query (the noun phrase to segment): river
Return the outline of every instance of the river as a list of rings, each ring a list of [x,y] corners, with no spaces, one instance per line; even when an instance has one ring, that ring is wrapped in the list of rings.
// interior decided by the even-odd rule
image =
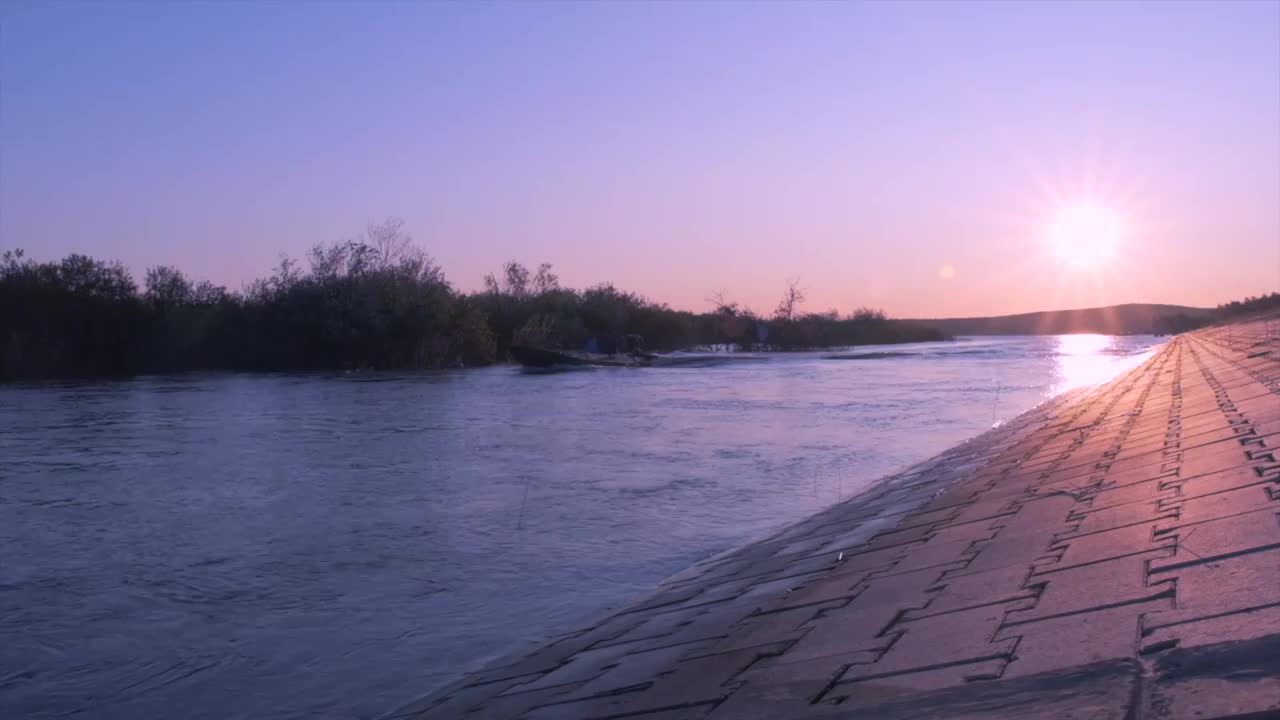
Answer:
[[[562,631],[625,601],[699,559],[750,540],[856,493],[877,478],[969,438],[1064,390],[1103,381],[1141,362],[1160,340],[1151,336],[966,338],[953,342],[852,349],[843,354],[885,353],[871,358],[833,360],[815,352],[698,367],[596,370],[532,375],[511,367],[410,374],[194,374],[106,382],[0,386],[0,718],[374,718],[503,653]]]

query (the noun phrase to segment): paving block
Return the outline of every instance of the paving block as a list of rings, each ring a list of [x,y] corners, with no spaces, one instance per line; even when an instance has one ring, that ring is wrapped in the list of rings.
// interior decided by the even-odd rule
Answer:
[[[785,649],[786,644],[757,647],[687,659],[674,665],[666,672],[654,677],[648,686],[634,691],[583,698],[569,697],[564,701],[538,708],[524,716],[528,720],[559,720],[563,718],[586,718],[640,715],[647,720],[652,717],[705,717],[715,705],[725,699],[734,688],[730,682],[762,658],[773,656]]]
[[[1112,530],[1082,535],[1076,534],[1055,544],[1052,549],[1062,551],[1056,562],[1038,565],[1037,572],[1053,572],[1080,565],[1101,562],[1118,557],[1160,551],[1163,556],[1169,554],[1163,551],[1173,546],[1172,538],[1155,538],[1156,523],[1123,526]]]
[[[995,637],[1000,640],[1017,640],[1013,658],[1002,676],[1008,678],[1032,675],[1110,660],[1128,660],[1136,657],[1139,649],[1142,616],[1147,613],[1173,607],[1173,597],[1168,597],[1149,602],[1127,605],[1021,624],[1001,629]]]
[[[645,681],[642,676],[647,673],[652,674],[682,657],[706,647],[706,642],[695,642],[642,652],[632,653],[628,645],[616,645],[584,651],[573,656],[566,664],[540,676],[536,680],[514,686],[502,694],[509,695],[571,685],[578,687],[588,684],[593,690],[623,687]]]
[[[887,651],[872,663],[852,665],[840,678],[839,684],[875,680],[877,685],[889,683],[896,687],[934,688],[980,676],[997,676],[1012,652],[1016,641],[992,639],[1008,611],[1024,607],[1026,601],[1016,601],[895,623],[889,632],[899,634]],[[915,678],[898,677],[918,673],[928,673]]]
[[[882,634],[897,617],[915,603],[926,603],[928,596],[916,591],[881,595],[865,592],[843,607],[827,611],[805,625],[809,632],[794,644],[780,662],[804,661],[822,657],[839,657],[848,662],[861,662],[876,655],[893,640]]]
[[[969,682],[933,692],[912,692],[875,702],[864,697],[847,699],[832,713],[819,716],[833,720],[918,720],[922,718],[944,718],[948,720],[1125,720],[1132,717],[1133,703],[1139,683],[1140,668],[1133,660],[1090,665],[1056,673],[1049,673],[1006,680]],[[793,715],[775,715],[770,717],[810,717],[798,713]]]
[[[780,662],[782,658],[766,658],[758,661],[734,679],[742,684],[732,691],[727,700],[713,710],[709,717],[715,720],[770,720],[828,715],[835,713],[836,709],[832,704],[813,705],[844,670],[845,665],[833,658],[818,658],[801,662]]]
[[[1222,440],[1206,445],[1184,449],[1179,467],[1180,477],[1188,478],[1220,472],[1250,462],[1241,445],[1235,439],[1230,440]]]
[[[1204,495],[1180,498],[1177,502],[1178,517],[1159,523],[1157,527],[1160,534],[1165,534],[1218,520],[1253,512],[1266,511],[1269,507],[1280,514],[1280,503],[1272,493],[1280,487],[1280,482],[1264,480],[1250,486],[1245,486]],[[1181,534],[1186,535],[1185,529]]]
[[[1168,487],[1168,474],[1147,480],[1131,482],[1127,484],[1113,484],[1109,479],[1100,490],[1094,494],[1092,502],[1087,510],[1094,512],[1115,507],[1139,503],[1153,503],[1176,496],[1176,492]]]
[[[1149,715],[1166,720],[1200,720],[1204,718],[1272,718],[1280,716],[1280,635],[1270,635],[1243,642],[1228,642],[1185,649],[1177,649],[1158,655],[1155,665],[1155,678],[1152,684]]]
[[[852,573],[844,573],[834,576],[818,575],[801,581],[794,586],[774,595],[769,601],[761,603],[756,614],[762,614],[852,600],[858,593],[871,571],[860,571]]]
[[[1141,501],[1121,505],[1117,505],[1094,510],[1081,511],[1075,518],[1078,522],[1074,531],[1065,534],[1058,539],[1064,540],[1077,536],[1103,532],[1137,524],[1150,524],[1160,520],[1173,521],[1177,519],[1178,511],[1176,504],[1165,508],[1159,501]]]
[[[1280,517],[1275,509],[1267,507],[1261,510],[1208,521],[1180,528],[1166,537],[1177,537],[1176,553],[1170,557],[1151,561],[1152,573],[1166,573],[1182,567],[1207,563],[1223,557],[1260,549],[1280,546]]]
[[[1271,605],[1258,608],[1240,610],[1219,615],[1210,615],[1200,619],[1185,620],[1166,625],[1146,628],[1140,646],[1145,653],[1175,647],[1185,648],[1216,644],[1226,641],[1239,641],[1280,634],[1280,605]],[[1161,622],[1160,615],[1148,616],[1148,622]]]
[[[1034,607],[1026,610],[1011,612],[1008,619],[1009,625],[1087,612],[1100,608],[1129,604],[1137,604],[1173,595],[1174,584],[1166,579],[1147,583],[1147,558],[1139,554],[1072,568],[1056,572],[1034,573],[1028,583],[1045,583]]]
[[[1181,495],[1187,497],[1192,497],[1208,495],[1213,493],[1251,485],[1265,481],[1265,476],[1255,471],[1253,464],[1243,463],[1222,470],[1185,479],[1180,483]],[[1176,502],[1176,498],[1169,502]]]
[[[846,707],[869,706],[930,691],[961,686],[974,681],[999,677],[1006,663],[1005,658],[982,658],[945,666],[917,668],[880,675],[859,675],[835,684],[824,697],[827,702]]]
[[[934,585],[938,592],[928,604],[919,610],[908,610],[903,617],[908,620],[986,605],[1034,598],[1039,589],[1023,587],[1032,569],[1016,565],[981,572],[953,576],[948,572]]]
[[[937,568],[940,573],[942,568],[966,563],[976,550],[977,539],[967,539],[944,541],[934,539],[926,543],[910,547],[888,572],[898,574]],[[988,534],[986,540],[993,536]]]
[[[1067,527],[1067,519],[1076,503],[1074,498],[1063,496],[1050,496],[1030,501],[1021,506],[1016,514],[1008,518],[993,539],[981,547],[965,569],[964,574],[979,572],[1016,565],[1028,566],[1047,551],[1055,535],[1062,533]]]
[[[748,616],[730,628],[725,637],[710,642],[697,654],[714,654],[725,653],[747,648],[793,642],[801,638],[812,629],[806,624],[820,616],[825,609],[842,606],[843,600],[827,604],[804,606],[782,611]]]
[[[1152,578],[1166,578],[1177,579],[1177,608],[1151,614],[1147,619],[1146,627],[1149,634],[1164,626],[1176,626],[1190,622],[1273,605],[1280,605],[1280,548],[1199,563],[1153,574]],[[1240,632],[1249,632],[1248,638],[1255,634],[1278,631],[1264,623],[1251,631],[1247,625],[1222,639],[1241,639]],[[1171,637],[1169,633],[1161,633],[1160,638]],[[1178,636],[1178,631],[1173,630],[1173,636]]]

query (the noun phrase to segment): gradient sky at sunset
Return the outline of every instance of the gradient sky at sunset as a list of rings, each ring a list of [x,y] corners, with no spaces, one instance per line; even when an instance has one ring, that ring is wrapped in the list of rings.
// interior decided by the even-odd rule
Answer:
[[[310,244],[353,236],[369,221],[399,215],[459,288],[472,289],[507,258],[555,263],[564,283],[579,286],[607,280],[679,307],[701,310],[716,289],[763,312],[771,309],[788,278],[799,278],[813,310],[875,305],[896,316],[978,315],[1131,302],[1207,305],[1280,288],[1280,2],[1137,4],[492,3],[10,3],[0,6],[0,247],[23,247],[42,260],[77,252],[122,260],[136,271],[162,262],[232,287],[265,272],[281,252],[299,256]],[[1063,207],[1101,207],[1124,225],[1115,255],[1098,265],[1076,266],[1046,247],[1051,225]]]

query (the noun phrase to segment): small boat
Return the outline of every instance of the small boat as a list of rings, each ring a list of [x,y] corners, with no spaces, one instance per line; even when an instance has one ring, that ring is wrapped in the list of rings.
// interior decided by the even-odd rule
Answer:
[[[620,354],[607,354],[557,350],[519,345],[514,345],[510,347],[510,356],[523,366],[532,368],[581,367],[594,366],[617,367],[638,367],[650,364],[656,356],[646,353]]]

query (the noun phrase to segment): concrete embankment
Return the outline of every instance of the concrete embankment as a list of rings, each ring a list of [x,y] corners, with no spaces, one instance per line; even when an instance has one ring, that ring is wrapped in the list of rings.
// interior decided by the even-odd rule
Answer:
[[[1280,712],[1280,453],[1280,333],[1257,321],[1174,338],[1143,365],[1107,384],[1059,397],[994,430],[877,484],[867,492],[758,542],[692,567],[639,602],[524,655],[505,659],[391,715],[398,718],[600,718],[679,719],[996,717],[1161,718],[1261,717]]]

